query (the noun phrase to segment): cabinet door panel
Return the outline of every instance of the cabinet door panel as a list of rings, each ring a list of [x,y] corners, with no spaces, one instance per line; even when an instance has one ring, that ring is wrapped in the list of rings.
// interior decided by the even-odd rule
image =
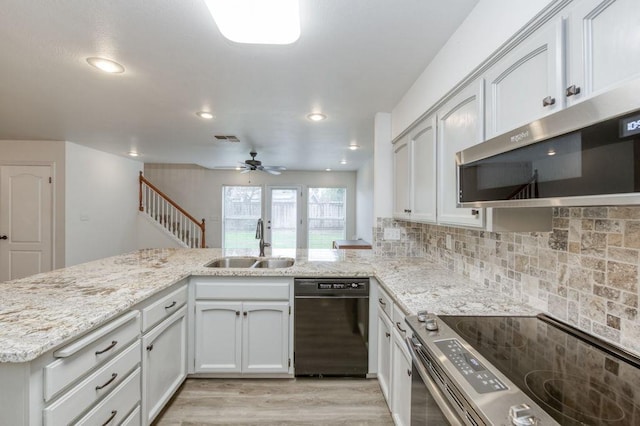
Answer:
[[[394,144],[393,148],[394,154],[393,163],[394,171],[394,192],[393,217],[400,219],[405,219],[409,217],[409,213],[410,205],[409,201],[410,185],[409,175],[410,171],[410,153],[409,144],[406,136]]]
[[[220,372],[228,372],[237,373],[241,372],[241,346],[242,342],[241,335],[241,318],[242,304],[238,302],[196,302],[195,335],[195,372],[199,373]]]
[[[486,76],[487,92],[487,106],[486,110],[487,138],[493,137],[535,120],[558,110],[563,107],[562,78],[562,62],[558,58],[561,25],[557,22],[550,22],[514,49],[492,67]],[[553,103],[544,106],[543,99],[547,97],[553,99]]]
[[[392,329],[391,322],[382,309],[378,308],[378,372],[377,374],[379,383],[383,394],[389,405],[391,406],[390,394],[391,374],[391,335]]]
[[[289,302],[254,302],[252,303],[243,303],[243,352],[242,356],[243,360],[242,371],[246,373],[288,373],[289,345]]]
[[[411,378],[412,370],[411,359],[404,346],[405,344],[404,340],[400,333],[394,331],[393,336],[393,356],[392,379],[393,417],[395,424],[399,426],[410,426],[411,396],[411,387],[412,383]]]
[[[186,353],[186,342],[187,330],[186,313],[187,307],[186,305],[142,337],[143,349],[143,376],[144,380],[143,391],[143,411],[145,415],[145,423],[150,423],[159,413],[186,377],[187,358]]]
[[[438,223],[478,227],[483,227],[483,211],[477,209],[457,208],[458,195],[456,153],[463,149],[476,144],[482,140],[482,91],[483,81],[481,80],[477,83],[472,83],[451,99],[438,111],[438,140],[437,144],[438,168]]]
[[[640,39],[638,33],[640,26],[640,9],[636,0],[582,0],[573,6],[568,19],[569,70],[567,84],[581,87],[581,95],[568,97],[568,102],[574,103],[586,98],[590,95],[603,91],[640,75]]]
[[[424,222],[436,222],[436,194],[437,190],[436,171],[436,122],[435,115],[426,118],[421,122],[411,134],[411,145],[412,149],[411,158],[412,182],[411,187],[412,201],[411,216],[413,220]]]

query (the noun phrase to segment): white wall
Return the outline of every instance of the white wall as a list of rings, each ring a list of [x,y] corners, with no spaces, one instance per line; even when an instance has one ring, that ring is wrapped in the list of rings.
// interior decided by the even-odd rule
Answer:
[[[481,0],[447,42],[392,111],[391,138],[395,138],[476,68],[553,0]]]
[[[137,249],[138,181],[139,171],[143,170],[143,163],[106,153],[72,143],[66,142],[66,265],[68,266],[122,253]]]
[[[367,163],[362,166],[357,172],[356,181],[356,237],[367,241],[371,243],[373,240],[373,224],[374,216],[373,212],[374,184],[374,162],[371,158]]]
[[[337,187],[347,187],[347,237],[351,237],[356,232],[355,223],[356,195],[356,172],[317,172],[287,171],[279,176],[255,172],[243,174],[234,170],[211,170],[196,165],[174,164],[144,164],[145,177],[197,219],[205,218],[207,228],[206,237],[207,247],[221,247],[222,185],[295,185]]]
[[[59,141],[0,140],[0,165],[18,164],[23,165],[51,165],[53,170],[54,199],[53,238],[54,243],[53,264],[54,269],[65,267],[65,142]]]

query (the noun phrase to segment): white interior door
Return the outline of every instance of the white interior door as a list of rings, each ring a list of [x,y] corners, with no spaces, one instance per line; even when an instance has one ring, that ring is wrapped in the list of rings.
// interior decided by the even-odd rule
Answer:
[[[284,251],[304,247],[300,230],[301,220],[301,202],[302,190],[300,186],[274,187],[267,188],[265,235],[267,241],[271,243],[272,250],[276,253]]]
[[[19,278],[52,270],[52,242],[53,200],[51,178],[51,166],[9,166],[0,166],[0,282]]]

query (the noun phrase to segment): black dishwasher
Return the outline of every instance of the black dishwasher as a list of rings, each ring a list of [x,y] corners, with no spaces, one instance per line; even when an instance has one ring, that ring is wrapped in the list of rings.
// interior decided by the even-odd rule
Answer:
[[[369,278],[299,278],[294,281],[295,302],[294,362],[295,376],[335,376],[366,377],[368,370],[369,295]]]

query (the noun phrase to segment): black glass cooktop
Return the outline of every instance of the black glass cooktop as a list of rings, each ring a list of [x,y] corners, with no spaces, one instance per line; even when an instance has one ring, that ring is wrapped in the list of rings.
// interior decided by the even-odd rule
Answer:
[[[562,425],[595,425],[640,426],[640,369],[634,357],[623,358],[608,352],[612,349],[606,346],[600,347],[593,342],[588,342],[542,319],[535,317],[486,317],[464,316],[439,316],[443,321],[538,404],[543,409]]]

